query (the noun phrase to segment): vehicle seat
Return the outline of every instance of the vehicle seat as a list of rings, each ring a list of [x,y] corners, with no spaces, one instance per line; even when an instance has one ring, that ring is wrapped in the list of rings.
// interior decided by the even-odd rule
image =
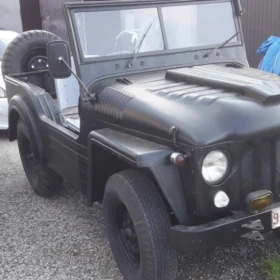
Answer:
[[[80,120],[78,112],[78,105],[80,89],[79,84],[73,74],[69,78],[61,79],[55,79],[55,85],[57,97],[58,106],[59,106],[62,117],[62,121],[64,126],[76,132],[80,132]],[[72,57],[71,59],[72,68],[76,74],[74,62]]]

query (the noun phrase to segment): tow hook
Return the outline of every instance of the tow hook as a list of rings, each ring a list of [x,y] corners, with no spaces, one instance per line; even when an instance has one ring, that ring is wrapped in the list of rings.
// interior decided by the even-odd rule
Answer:
[[[244,238],[255,241],[262,241],[264,240],[264,236],[262,235],[260,231],[264,230],[264,227],[260,219],[253,221],[243,225],[241,227],[251,230],[250,232],[245,234],[240,237],[243,238]]]

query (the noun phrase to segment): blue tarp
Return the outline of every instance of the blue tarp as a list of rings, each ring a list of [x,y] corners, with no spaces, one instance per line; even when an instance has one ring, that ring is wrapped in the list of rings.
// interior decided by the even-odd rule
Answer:
[[[257,51],[258,54],[262,54],[265,56],[264,57],[260,64],[258,68],[264,71],[265,71],[276,74],[280,77],[280,38],[275,36],[271,36],[261,45]]]

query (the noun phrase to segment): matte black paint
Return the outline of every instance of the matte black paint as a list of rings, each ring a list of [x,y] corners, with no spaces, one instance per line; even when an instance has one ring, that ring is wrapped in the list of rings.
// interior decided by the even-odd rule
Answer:
[[[48,161],[49,166],[61,175],[68,182],[81,189],[82,193],[86,194],[87,179],[88,153],[87,148],[77,143],[77,136],[73,133],[66,134],[64,129],[59,129],[60,125],[53,125],[50,121],[49,124],[44,127],[47,129],[48,139],[48,143],[47,147],[49,156]]]
[[[8,92],[14,93],[11,95],[8,94],[9,106],[9,136],[11,140],[15,140],[16,132],[17,121],[19,117],[22,118],[28,128],[32,128],[31,135],[30,134],[32,144],[35,148],[34,155],[37,161],[43,161],[47,158],[43,145],[46,135],[41,124],[39,120],[43,113],[40,106],[38,101],[34,95],[32,88],[36,88],[36,86],[30,84],[30,85],[17,79],[10,77],[5,77],[7,93]],[[38,94],[42,93],[41,89]]]
[[[192,70],[196,73],[202,70],[211,76],[213,71],[216,75],[223,75],[224,79],[242,82],[236,92],[230,91],[222,85],[215,87],[205,86],[188,82],[184,76],[177,75],[177,71],[163,71],[147,75],[132,75],[127,77],[132,82],[129,86],[112,79],[108,79],[94,85],[92,91],[98,94],[98,102],[93,105],[80,100],[81,133],[79,137],[62,127],[56,114],[50,112],[50,107],[45,106],[41,98],[47,94],[43,91],[38,91],[37,97],[33,102],[40,106],[41,114],[57,122],[48,124],[53,128],[46,133],[50,147],[48,152],[50,165],[82,189],[86,189],[86,183],[87,171],[82,171],[86,161],[83,157],[78,157],[78,163],[75,149],[76,145],[88,146],[88,135],[89,131],[110,127],[134,136],[168,146],[172,149],[186,153],[191,153],[193,162],[186,170],[179,169],[183,180],[186,203],[191,217],[210,216],[220,212],[213,204],[213,195],[219,189],[227,191],[231,199],[230,209],[244,209],[244,200],[249,191],[255,188],[252,184],[244,183],[241,177],[242,156],[251,148],[250,143],[263,141],[267,138],[276,137],[279,128],[272,129],[273,126],[278,125],[278,100],[274,100],[272,104],[267,105],[259,100],[259,95],[255,98],[244,96],[242,85],[246,79],[254,85],[259,85],[264,78],[270,79],[276,86],[279,82],[277,77],[247,68],[240,69],[228,68],[224,65],[210,65],[186,69],[190,74]],[[216,188],[210,188],[201,177],[201,167],[202,161],[206,154],[213,149],[222,149],[228,152],[231,159],[232,168],[229,177]],[[169,129],[174,126],[178,129],[176,146],[174,146],[173,139]],[[74,168],[81,171],[68,173],[67,162]],[[29,100],[34,99],[34,91],[30,91],[28,96]],[[63,156],[64,152],[69,155],[72,161],[65,160]],[[270,122],[266,122],[267,111],[269,110]],[[248,118],[248,107],[250,112],[255,118]],[[198,82],[203,83],[206,77],[202,77]],[[83,179],[78,179],[76,175],[81,175]],[[178,214],[173,205],[172,210]],[[183,216],[177,216],[181,221]],[[249,77],[254,74],[255,79]],[[56,131],[61,131],[58,136]],[[16,92],[12,88],[10,92]],[[269,90],[263,94],[269,94]],[[72,145],[67,139],[71,140]]]
[[[104,149],[122,159],[135,168],[141,169],[146,168],[151,171],[164,197],[177,218],[180,224],[187,224],[189,221],[186,202],[184,196],[183,188],[177,166],[171,164],[170,157],[173,151],[171,148],[133,136],[110,129],[102,129],[90,133],[89,138],[89,147],[94,149],[93,145],[97,145],[100,148]],[[91,184],[92,181],[90,177],[88,188],[88,194],[89,200],[92,196],[92,192],[94,192],[95,186]],[[94,174],[94,167],[89,175]],[[90,163],[89,166],[93,166]]]
[[[26,127],[28,127],[29,134],[30,138],[31,146],[34,150],[34,158],[39,162],[43,161],[44,156],[43,141],[41,136],[38,132],[38,127],[36,123],[36,121],[33,115],[30,111],[30,109],[26,102],[21,96],[16,95],[10,100],[9,105],[9,113],[10,117],[9,122],[10,127],[16,128],[17,122],[20,117],[24,122]],[[10,139],[13,139],[14,135],[11,135],[11,129],[10,131]],[[13,134],[15,134],[14,131]],[[12,114],[10,113],[13,112]]]
[[[245,199],[248,193],[260,189],[271,189],[275,195],[275,201],[279,201],[280,181],[280,141],[280,102],[280,78],[248,67],[243,45],[231,45],[218,51],[208,59],[203,58],[203,54],[212,47],[196,50],[182,50],[172,53],[150,54],[139,56],[137,66],[133,69],[127,70],[127,57],[122,57],[112,60],[90,62],[81,60],[71,17],[73,10],[122,5],[154,5],[158,3],[153,1],[116,3],[106,1],[97,3],[69,4],[65,6],[68,28],[77,71],[81,79],[97,97],[97,101],[91,103],[80,97],[79,102],[79,112],[81,123],[79,136],[63,126],[58,110],[47,92],[43,77],[47,72],[34,74],[28,73],[6,77],[7,92],[10,105],[10,121],[11,141],[15,138],[16,119],[18,115],[35,122],[34,140],[37,136],[42,138],[42,154],[48,165],[70,182],[81,189],[87,196],[89,203],[102,199],[105,183],[109,176],[124,169],[139,168],[149,172],[158,185],[160,190],[180,225],[201,225],[205,221],[216,220],[220,217],[228,216],[230,212],[246,210]],[[202,162],[208,152],[218,149],[222,150],[230,157],[230,170],[227,178],[217,186],[209,186],[203,179],[201,173]],[[230,198],[230,205],[225,209],[218,209],[214,206],[213,197],[218,190],[225,190]],[[179,227],[174,228],[177,232],[172,238],[179,238],[178,243],[174,243],[175,248],[184,243],[184,238],[193,235],[198,228]],[[169,163],[168,158],[173,151],[191,155],[184,166],[178,167]],[[221,222],[226,231],[238,230],[236,236],[240,233],[238,218],[237,223],[228,227]],[[207,235],[212,226],[199,228],[203,235],[212,237],[212,233]],[[171,128],[177,129],[175,142]],[[236,15],[236,23],[240,28],[240,18]],[[263,214],[262,218],[268,224],[267,215]],[[169,5],[170,1],[164,1],[160,4]],[[130,83],[122,83],[124,77]]]
[[[270,137],[272,135],[277,135],[280,127],[279,123],[280,113],[279,109],[280,79],[276,76],[246,67],[239,69],[229,68],[222,64],[218,65],[199,66],[171,71],[165,71],[143,75],[127,76],[132,83],[130,86],[108,80],[97,84],[92,90],[97,93],[99,101],[94,108],[93,115],[100,119],[149,135],[171,140],[170,129],[174,125],[179,131],[177,139],[180,144],[195,147],[204,146],[229,141],[242,141],[246,139]],[[182,72],[198,75],[195,82],[187,76],[178,74]],[[250,87],[250,96],[243,92]],[[226,85],[220,83],[223,78]],[[266,119],[269,111],[269,123]]]
[[[69,47],[68,43],[66,41],[58,40],[57,41],[53,41],[48,43],[47,46],[47,55],[49,67],[49,70],[52,77],[57,79],[66,78],[70,77],[72,73],[70,69],[71,65],[71,59]],[[68,65],[69,67],[66,66]]]
[[[257,220],[261,221],[264,228],[260,233],[264,233],[272,231],[271,222],[271,210],[280,207],[280,203],[276,203],[261,213],[255,214],[249,214],[242,212],[237,212],[232,216],[220,219],[204,224],[197,226],[188,226],[188,227],[179,225],[177,226],[171,227],[170,232],[171,243],[174,248],[181,251],[193,252],[200,252],[215,248],[216,246],[233,242],[241,238],[241,236],[252,231],[249,229],[242,226]]]

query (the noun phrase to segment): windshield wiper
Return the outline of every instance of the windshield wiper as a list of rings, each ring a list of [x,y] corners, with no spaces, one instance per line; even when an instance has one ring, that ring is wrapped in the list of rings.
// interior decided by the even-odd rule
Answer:
[[[228,39],[220,44],[218,46],[211,50],[206,53],[203,57],[205,58],[209,57],[212,53],[221,48],[227,45],[233,38],[237,37],[240,33],[241,32],[238,32],[236,33]]]
[[[152,21],[143,35],[140,41],[136,47],[135,48],[134,52],[134,56],[132,60],[132,61],[129,62],[128,67],[130,67],[131,68],[134,64],[138,56],[143,43],[145,39],[153,24],[153,23]]]

